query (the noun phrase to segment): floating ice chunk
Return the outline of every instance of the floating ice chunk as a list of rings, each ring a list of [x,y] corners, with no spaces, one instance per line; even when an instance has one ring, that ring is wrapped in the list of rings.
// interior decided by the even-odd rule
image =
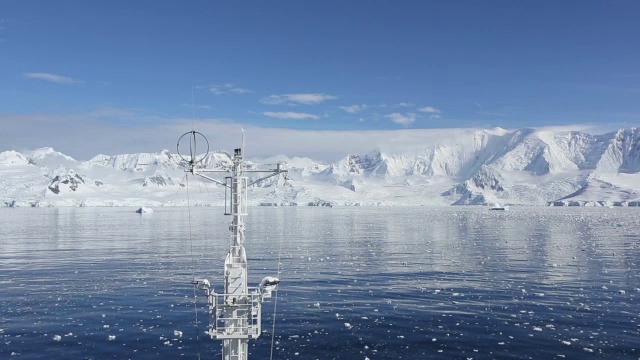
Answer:
[[[564,340],[561,342],[565,345],[571,345],[571,342],[566,340]]]
[[[61,341],[62,337],[59,335],[54,335],[53,338],[54,341]]]
[[[111,341],[115,340],[116,339],[116,335],[108,335],[108,340]]]
[[[317,302],[313,304],[313,306],[319,308],[320,307],[320,303],[318,302]]]
[[[344,326],[348,329],[352,329],[353,326],[349,323],[347,322],[348,323],[344,323]]]
[[[542,331],[544,330],[540,327],[538,327],[534,326],[533,329],[535,331]]]
[[[619,290],[619,292],[618,290],[619,294],[623,295],[627,292],[624,290]]]
[[[183,333],[183,332],[178,330],[174,330],[174,336],[181,337],[182,337]]]

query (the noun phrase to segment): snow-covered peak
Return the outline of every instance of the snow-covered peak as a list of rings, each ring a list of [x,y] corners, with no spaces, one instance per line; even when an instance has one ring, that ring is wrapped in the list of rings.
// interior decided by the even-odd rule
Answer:
[[[55,158],[64,159],[70,161],[76,161],[75,159],[69,156],[62,153],[56,151],[50,147],[44,147],[26,153],[26,155],[35,160],[38,160],[48,158]]]
[[[168,150],[164,150],[157,153],[147,153],[125,154],[109,156],[110,155],[98,155],[86,162],[82,164],[82,168],[90,168],[94,166],[109,167],[115,169],[126,171],[141,171],[146,169],[149,167],[157,167],[162,168],[166,167],[171,168],[178,168],[183,161],[178,155],[172,155]]]
[[[56,151],[50,147],[44,147],[26,153],[26,155],[29,159],[31,163],[38,167],[51,169],[60,166],[64,166],[69,168],[74,167],[78,165],[78,161],[71,157],[62,153]]]
[[[30,163],[26,157],[20,153],[13,150],[9,150],[11,151],[0,152],[0,165],[8,166],[21,165],[29,165]]]

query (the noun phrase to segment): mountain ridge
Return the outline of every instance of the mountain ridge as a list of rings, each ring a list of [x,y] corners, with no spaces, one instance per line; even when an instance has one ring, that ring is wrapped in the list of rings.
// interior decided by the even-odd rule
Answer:
[[[596,135],[575,131],[543,130],[527,128],[512,131],[501,129],[447,129],[445,136],[433,129],[419,146],[375,147],[365,154],[348,154],[335,163],[328,164],[308,158],[279,156],[246,162],[252,168],[271,162],[285,162],[289,168],[289,179],[275,177],[249,190],[250,205],[481,205],[497,202],[516,205],[635,205],[640,202],[640,128],[620,129],[606,134]],[[223,191],[199,180],[185,178],[186,161],[167,150],[151,153],[107,155],[99,154],[86,161],[80,161],[48,147],[22,153],[11,150],[0,153],[0,203],[9,206],[186,206],[187,181],[197,183],[198,193],[192,195],[196,205],[221,205],[225,199]],[[231,166],[231,155],[225,151],[216,151],[205,155],[198,167],[222,169]]]

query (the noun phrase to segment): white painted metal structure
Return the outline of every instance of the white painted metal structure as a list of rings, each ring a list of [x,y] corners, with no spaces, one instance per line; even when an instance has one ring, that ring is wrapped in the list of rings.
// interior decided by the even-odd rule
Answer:
[[[243,133],[243,148],[234,149],[233,164],[230,169],[201,169],[195,168],[194,154],[196,150],[192,149],[189,169],[187,171],[224,186],[225,190],[225,215],[233,216],[230,226],[231,238],[229,251],[224,262],[224,293],[217,293],[212,289],[207,279],[194,281],[194,285],[204,290],[207,294],[209,309],[209,322],[208,333],[212,339],[223,340],[222,355],[223,360],[248,360],[248,340],[258,338],[261,333],[261,305],[264,299],[271,297],[271,292],[275,290],[280,279],[273,277],[265,277],[258,287],[249,288],[247,284],[248,271],[246,251],[243,245],[245,240],[245,227],[244,218],[247,214],[247,190],[249,186],[266,179],[287,172],[278,164],[276,168],[266,170],[246,169],[243,158],[244,138]],[[250,182],[245,174],[251,172],[269,172],[269,175]],[[230,174],[222,182],[204,174],[214,172],[224,172]],[[191,134],[192,138],[191,143],[195,145],[195,135],[200,133],[193,131],[184,135]]]

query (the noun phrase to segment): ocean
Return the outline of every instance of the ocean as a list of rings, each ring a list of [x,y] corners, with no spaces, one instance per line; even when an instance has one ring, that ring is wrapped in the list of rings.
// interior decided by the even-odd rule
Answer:
[[[640,359],[640,208],[577,208],[513,207],[508,211],[492,211],[479,207],[250,207],[246,233],[250,285],[255,286],[265,276],[278,276],[282,281],[276,296],[263,304],[262,336],[249,344],[251,359],[277,359]],[[152,214],[136,214],[133,208],[0,208],[0,359],[220,359],[221,343],[210,339],[205,333],[208,322],[204,292],[193,290],[192,279],[206,278],[221,292],[223,261],[229,246],[229,218],[217,207],[191,208],[155,208]]]

